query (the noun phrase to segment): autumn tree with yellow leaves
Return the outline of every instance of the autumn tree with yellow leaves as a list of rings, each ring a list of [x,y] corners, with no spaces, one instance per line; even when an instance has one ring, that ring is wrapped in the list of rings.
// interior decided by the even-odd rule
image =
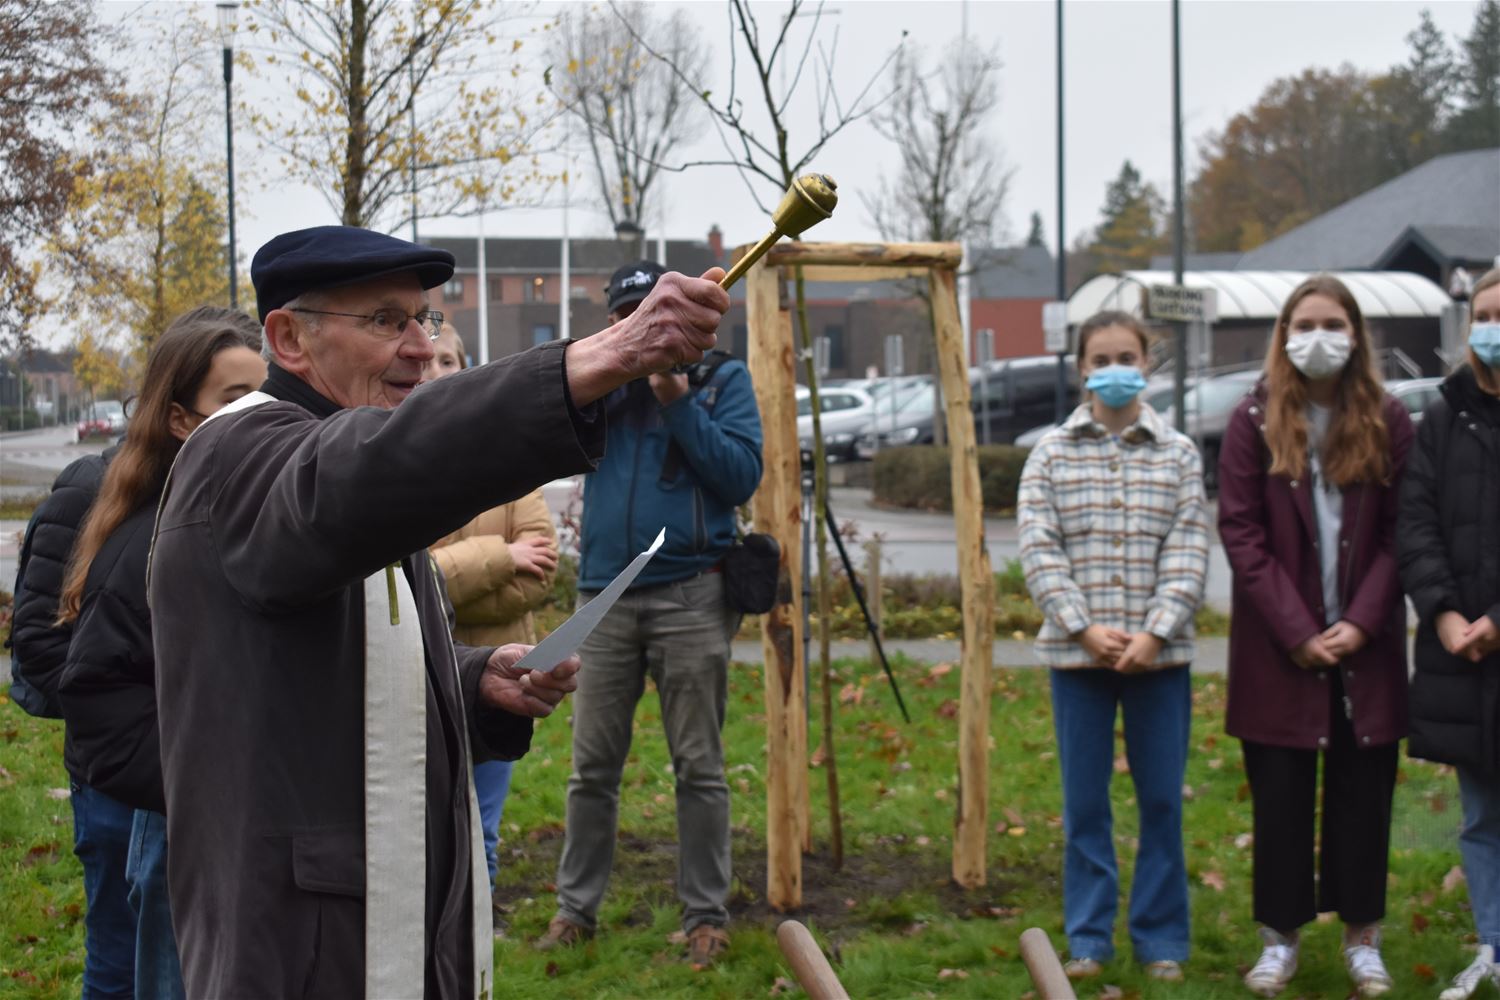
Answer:
[[[253,70],[290,88],[289,101],[249,107],[250,120],[264,143],[280,153],[284,174],[319,190],[344,225],[367,227],[394,226],[401,220],[459,214],[479,205],[495,206],[515,202],[542,180],[531,147],[539,131],[557,111],[538,79],[533,93],[521,58],[523,42],[512,34],[506,6],[471,0],[264,0],[249,7],[243,46]]]

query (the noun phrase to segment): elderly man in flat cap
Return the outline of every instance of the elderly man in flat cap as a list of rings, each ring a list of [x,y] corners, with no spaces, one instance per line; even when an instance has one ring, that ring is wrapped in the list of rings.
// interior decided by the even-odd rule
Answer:
[[[172,903],[187,993],[195,997],[488,997],[493,989],[488,881],[469,777],[471,759],[514,759],[527,752],[534,718],[546,716],[576,684],[576,657],[545,673],[514,669],[526,646],[472,649],[451,643],[441,586],[423,547],[486,511],[557,477],[589,470],[601,455],[606,429],[598,401],[619,385],[703,356],[729,303],[713,270],[700,279],[667,274],[631,317],[581,341],[551,344],[417,388],[441,320],[425,292],[450,278],[454,259],[445,252],[355,228],[323,227],[278,236],[257,252],[251,269],[271,372],[264,386],[200,426],[179,454],[159,516],[149,586],[155,632]]]

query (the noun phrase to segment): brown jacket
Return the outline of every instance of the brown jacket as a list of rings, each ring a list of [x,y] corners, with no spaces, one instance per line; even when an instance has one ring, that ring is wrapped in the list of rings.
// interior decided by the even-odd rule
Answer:
[[[456,616],[455,641],[472,646],[495,646],[511,643],[534,643],[536,639],[532,612],[545,598],[552,584],[552,572],[541,577],[518,571],[509,549],[510,543],[533,537],[545,537],[557,548],[557,538],[551,515],[541,491],[536,490],[518,500],[484,512],[462,528],[434,543],[430,552],[444,576]]]

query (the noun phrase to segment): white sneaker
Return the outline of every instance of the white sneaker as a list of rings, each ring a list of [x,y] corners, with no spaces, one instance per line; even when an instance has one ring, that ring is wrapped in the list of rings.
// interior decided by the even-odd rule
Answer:
[[[1370,927],[1361,936],[1359,943],[1344,948],[1343,953],[1346,967],[1354,984],[1357,995],[1363,998],[1374,998],[1383,996],[1393,989],[1394,983],[1383,962],[1380,952],[1381,935],[1378,927]]]
[[[1454,977],[1450,985],[1440,993],[1439,1000],[1469,1000],[1487,977],[1500,986],[1500,978],[1494,964],[1494,953],[1492,948],[1487,945],[1481,947],[1474,961]]]
[[[1277,996],[1284,990],[1297,970],[1300,941],[1297,934],[1285,936],[1268,927],[1261,927],[1260,932],[1264,947],[1260,958],[1244,978],[1245,985],[1257,996],[1269,998]]]

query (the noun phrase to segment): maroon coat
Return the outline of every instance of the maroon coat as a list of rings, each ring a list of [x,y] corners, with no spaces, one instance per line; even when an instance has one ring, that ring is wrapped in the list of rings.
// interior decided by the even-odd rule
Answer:
[[[1310,480],[1269,475],[1270,453],[1265,438],[1264,383],[1236,407],[1227,428],[1219,458],[1219,532],[1234,576],[1229,661],[1227,731],[1238,738],[1276,746],[1311,749],[1329,745],[1332,671],[1301,669],[1290,659],[1290,651],[1325,628],[1317,525]],[[1344,490],[1339,575],[1344,619],[1361,628],[1370,640],[1337,667],[1349,705],[1355,737],[1361,747],[1398,742],[1407,733],[1407,665],[1405,611],[1395,554],[1395,532],[1400,478],[1413,437],[1410,419],[1400,403],[1387,395],[1383,409],[1393,458],[1390,482],[1380,485],[1357,484]]]

